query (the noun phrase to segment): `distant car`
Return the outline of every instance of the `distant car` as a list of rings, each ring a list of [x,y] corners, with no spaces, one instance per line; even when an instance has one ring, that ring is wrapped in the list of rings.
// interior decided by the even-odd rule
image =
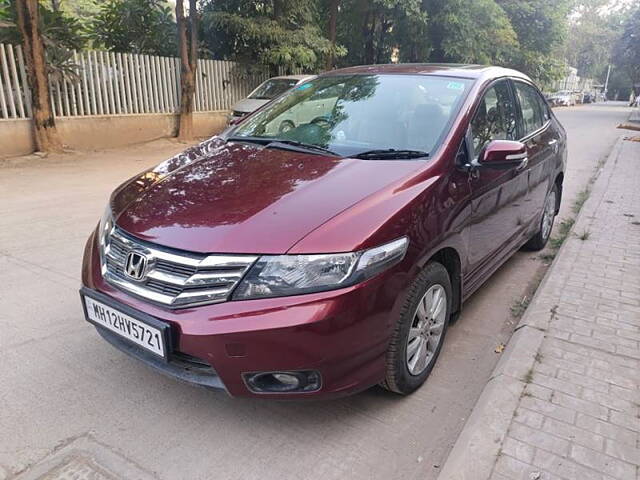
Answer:
[[[552,106],[572,106],[576,104],[575,99],[573,95],[570,91],[560,91],[553,94],[549,97],[549,101]]]
[[[311,75],[289,75],[270,78],[261,84],[245,98],[235,103],[232,107],[232,112],[229,120],[232,121],[244,117],[245,115],[254,111],[291,88],[314,77]]]

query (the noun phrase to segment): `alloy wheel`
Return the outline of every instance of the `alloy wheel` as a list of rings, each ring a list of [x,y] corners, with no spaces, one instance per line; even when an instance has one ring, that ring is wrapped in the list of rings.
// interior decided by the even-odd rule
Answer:
[[[545,241],[549,236],[551,232],[553,224],[555,214],[556,200],[556,193],[554,188],[549,194],[546,201],[542,219],[541,231],[542,237]]]
[[[414,376],[419,375],[426,369],[435,358],[435,354],[443,335],[447,313],[447,295],[445,289],[442,285],[436,284],[430,287],[420,300],[413,317],[413,321],[407,338],[406,353],[406,362],[408,370]]]

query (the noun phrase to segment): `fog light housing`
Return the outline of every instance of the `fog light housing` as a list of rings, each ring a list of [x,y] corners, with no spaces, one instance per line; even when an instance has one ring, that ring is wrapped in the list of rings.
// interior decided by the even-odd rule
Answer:
[[[311,392],[319,390],[321,386],[321,378],[319,372],[315,371],[275,371],[273,372],[261,372],[244,374],[245,383],[252,392],[257,393],[300,393]]]

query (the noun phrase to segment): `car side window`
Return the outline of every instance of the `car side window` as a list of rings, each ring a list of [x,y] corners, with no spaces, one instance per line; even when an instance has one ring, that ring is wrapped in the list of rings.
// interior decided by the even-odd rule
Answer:
[[[488,89],[479,103],[478,108],[471,123],[472,145],[473,156],[476,160],[483,148],[492,140],[516,140],[516,117],[514,103],[508,83],[505,81],[499,81]]]
[[[551,116],[548,104],[547,102],[541,94],[538,94],[537,98],[540,106],[540,109],[542,113],[543,124],[550,120]]]
[[[543,111],[539,95],[533,87],[520,82],[515,82],[515,89],[522,113],[523,129],[523,136],[526,136],[542,127],[545,121],[546,121],[543,116]]]

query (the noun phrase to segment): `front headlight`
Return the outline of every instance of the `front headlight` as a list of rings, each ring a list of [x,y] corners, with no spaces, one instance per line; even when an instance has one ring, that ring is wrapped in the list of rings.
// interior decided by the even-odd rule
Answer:
[[[404,237],[387,244],[364,251],[332,254],[262,256],[250,270],[238,286],[233,296],[236,300],[245,299],[285,296],[324,291],[345,287],[365,280],[393,266],[403,259],[408,245],[408,239]]]
[[[98,228],[98,242],[101,258],[103,258],[108,241],[108,238],[112,231],[114,226],[114,222],[110,205],[108,205],[100,221]]]

